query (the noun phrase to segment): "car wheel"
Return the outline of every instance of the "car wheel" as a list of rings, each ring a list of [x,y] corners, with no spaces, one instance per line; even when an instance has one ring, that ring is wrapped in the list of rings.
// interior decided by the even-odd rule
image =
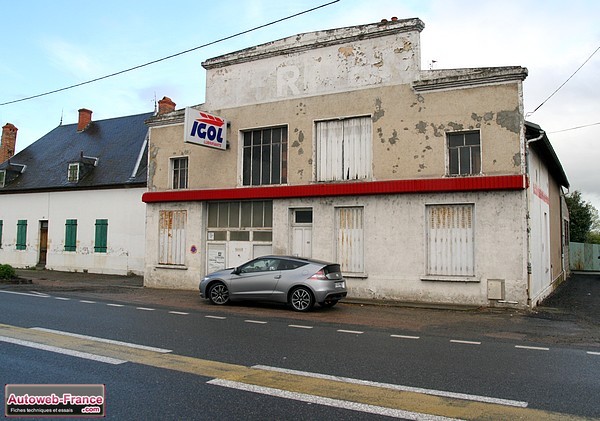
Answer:
[[[325,308],[330,308],[334,306],[338,303],[338,300],[330,300],[320,303],[321,306]]]
[[[210,286],[208,295],[209,301],[213,304],[219,305],[223,305],[229,302],[229,293],[228,289],[226,285],[220,282],[219,282]]]
[[[297,311],[308,311],[313,307],[314,303],[314,299],[312,294],[310,290],[304,287],[298,287],[291,292],[290,297],[290,303],[293,309]]]

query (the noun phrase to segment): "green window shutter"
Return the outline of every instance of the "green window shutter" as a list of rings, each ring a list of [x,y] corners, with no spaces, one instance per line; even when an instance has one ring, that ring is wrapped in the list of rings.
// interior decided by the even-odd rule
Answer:
[[[66,219],[65,242],[65,251],[76,251],[77,229],[77,219]]]
[[[16,249],[19,250],[25,250],[26,248],[27,225],[27,220],[18,220],[17,225],[17,234]]]
[[[95,226],[95,242],[94,251],[99,252],[106,253],[107,249],[107,241],[108,223],[108,219],[97,219]]]
[[[0,220],[0,248],[2,248],[2,236],[3,226],[3,222],[4,221]]]

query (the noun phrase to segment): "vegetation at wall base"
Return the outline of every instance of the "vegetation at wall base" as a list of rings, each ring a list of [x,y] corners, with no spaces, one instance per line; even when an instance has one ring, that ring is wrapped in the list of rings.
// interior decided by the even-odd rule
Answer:
[[[11,265],[7,264],[0,264],[0,280],[9,280],[15,278],[16,278],[16,272],[14,268]]]

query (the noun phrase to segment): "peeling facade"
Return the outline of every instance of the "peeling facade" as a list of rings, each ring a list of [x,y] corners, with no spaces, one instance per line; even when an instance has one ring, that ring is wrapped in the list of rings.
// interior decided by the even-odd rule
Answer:
[[[341,262],[352,296],[435,303],[525,307],[534,304],[564,276],[562,241],[554,241],[562,234],[561,187],[569,184],[548,142],[541,142],[539,157],[529,148],[521,89],[528,70],[518,67],[441,70],[420,70],[420,35],[424,25],[419,19],[407,19],[298,35],[207,60],[206,102],[192,108],[226,119],[228,147],[225,151],[184,143],[184,109],[150,119],[148,194],[143,195],[147,206],[145,283],[151,287],[195,289],[203,275],[218,268],[234,266],[265,253],[294,254]],[[186,188],[173,188],[179,162],[187,164]],[[548,196],[546,216],[530,212],[536,198]],[[533,195],[531,183],[531,164],[544,179]],[[186,218],[174,227],[160,222],[177,214]],[[545,225],[538,239],[527,233],[539,225]],[[550,272],[533,269],[545,257]],[[544,256],[530,251],[541,240]],[[175,253],[171,260],[161,257],[169,250]],[[542,129],[530,126],[530,134]]]

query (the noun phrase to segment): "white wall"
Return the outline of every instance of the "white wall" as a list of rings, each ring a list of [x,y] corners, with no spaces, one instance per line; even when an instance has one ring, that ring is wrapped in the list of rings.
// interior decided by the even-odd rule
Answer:
[[[3,220],[3,237],[0,252],[0,263],[7,263],[19,268],[36,266],[39,260],[40,221],[48,220],[48,250],[46,268],[51,270],[68,271],[87,271],[91,273],[100,273],[126,275],[130,273],[143,274],[144,266],[145,234],[145,205],[140,198],[146,188],[132,188],[131,189],[99,190],[0,195],[0,220]],[[94,253],[95,227],[96,219],[108,219],[107,253]],[[65,223],[67,219],[77,219],[77,250],[73,252],[64,252],[65,238]],[[27,249],[23,251],[16,250],[16,242],[17,220],[27,219]]]

